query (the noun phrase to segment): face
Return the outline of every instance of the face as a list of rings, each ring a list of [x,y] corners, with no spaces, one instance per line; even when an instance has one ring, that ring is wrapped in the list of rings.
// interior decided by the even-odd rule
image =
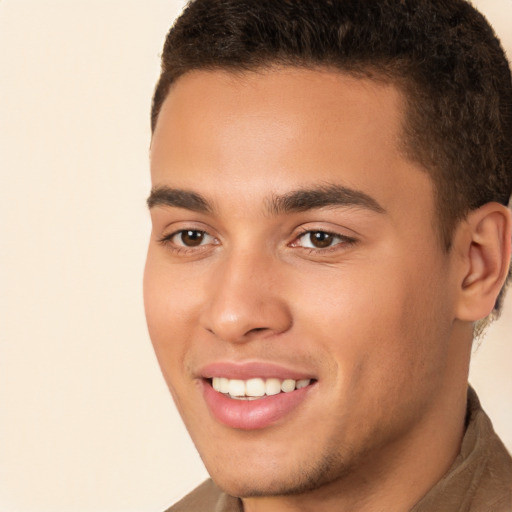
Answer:
[[[221,71],[197,71],[180,78],[166,99],[153,137],[151,153],[152,193],[150,207],[153,227],[145,272],[145,305],[150,334],[163,374],[190,434],[210,474],[221,487],[237,496],[290,494],[330,485],[370,464],[376,469],[400,443],[413,443],[431,427],[438,410],[440,391],[449,385],[454,303],[452,261],[440,246],[436,232],[432,184],[427,174],[405,158],[399,148],[403,116],[401,95],[393,86],[346,76],[338,72],[287,68],[237,75]]]

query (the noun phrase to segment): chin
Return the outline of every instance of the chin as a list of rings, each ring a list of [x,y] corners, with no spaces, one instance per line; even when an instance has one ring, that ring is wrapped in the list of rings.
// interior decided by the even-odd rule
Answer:
[[[218,487],[229,495],[244,498],[300,495],[325,486],[340,478],[349,471],[337,458],[328,456],[315,463],[305,464],[297,462],[289,467],[277,461],[268,461],[267,468],[257,468],[249,464],[244,470],[237,466],[235,471],[211,470],[207,467],[212,478]]]

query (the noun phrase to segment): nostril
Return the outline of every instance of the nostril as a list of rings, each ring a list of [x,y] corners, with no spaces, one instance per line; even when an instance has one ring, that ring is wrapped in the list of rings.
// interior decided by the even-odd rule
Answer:
[[[242,303],[234,302],[231,297],[226,298],[221,296],[214,300],[206,306],[201,318],[202,327],[217,339],[232,343],[243,343],[275,334],[280,334],[288,330],[292,324],[291,315],[286,306],[271,300],[262,302],[259,298],[252,298],[253,304],[249,301]]]

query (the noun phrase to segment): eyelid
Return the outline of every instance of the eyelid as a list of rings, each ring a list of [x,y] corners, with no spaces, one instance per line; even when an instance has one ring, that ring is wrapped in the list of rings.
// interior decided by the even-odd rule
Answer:
[[[158,233],[159,231],[158,241],[169,239],[173,236],[181,232],[188,231],[196,231],[204,233],[215,238],[219,238],[216,235],[216,230],[209,225],[201,221],[191,219],[187,220],[176,220],[159,224],[154,224],[154,230]]]
[[[292,241],[289,245],[296,248],[306,250],[310,252],[319,252],[323,253],[331,251],[341,250],[346,247],[351,246],[357,243],[358,239],[353,236],[346,235],[335,230],[318,227],[310,227],[302,226],[297,234],[294,236]],[[330,246],[324,248],[306,247],[298,244],[297,241],[303,237],[312,233],[324,233],[339,239],[340,241]]]
[[[194,223],[176,223],[182,225],[182,227],[176,227],[169,232],[158,237],[156,241],[159,244],[176,255],[184,255],[199,254],[212,248],[212,247],[220,244],[219,240],[215,235],[211,234],[210,230],[202,226],[194,225]],[[196,246],[181,245],[173,241],[173,238],[182,233],[186,232],[191,231],[202,233],[211,239],[211,241],[207,243],[202,243]]]
[[[213,246],[221,245],[219,238],[212,234],[209,226],[199,225],[193,222],[191,223],[175,223],[182,226],[176,226],[169,232],[158,237],[156,241],[178,255],[197,254],[203,251],[211,250]],[[298,228],[291,241],[287,245],[298,250],[304,250],[313,253],[325,253],[344,250],[358,242],[358,238],[354,236],[343,234],[340,230],[318,226],[303,225]],[[326,247],[306,247],[299,242],[301,238],[312,233],[324,233],[330,235],[335,239],[335,243]],[[196,246],[181,245],[173,241],[173,238],[186,231],[194,231],[202,233],[210,239],[205,243],[201,243]]]
[[[176,231],[164,237],[165,239],[179,247],[182,247],[190,249],[197,247],[199,247],[210,244],[206,243],[201,243],[197,246],[192,246],[182,245],[178,243],[172,241],[173,239],[181,234],[188,232],[195,232],[203,234],[205,237],[209,237],[210,239],[215,240],[214,236],[203,230],[197,229],[185,228]]]

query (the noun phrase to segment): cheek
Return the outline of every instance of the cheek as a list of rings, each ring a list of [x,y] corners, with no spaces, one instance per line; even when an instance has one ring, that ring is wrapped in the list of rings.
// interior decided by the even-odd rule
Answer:
[[[158,360],[164,376],[169,384],[172,376],[183,372],[185,355],[191,339],[194,322],[193,313],[195,309],[196,294],[193,286],[184,279],[184,275],[179,268],[171,268],[149,250],[144,275],[144,304],[149,334]]]
[[[407,386],[420,375],[429,371],[428,364],[433,364],[440,355],[442,330],[436,321],[443,306],[436,298],[436,287],[412,269],[408,271],[405,265],[384,265],[381,260],[381,266],[363,265],[357,270],[332,269],[329,275],[320,276],[310,273],[306,283],[303,279],[301,288],[295,291],[294,315],[309,339],[318,344],[318,349],[324,352],[334,360],[341,385],[356,389],[389,389],[395,387]]]

